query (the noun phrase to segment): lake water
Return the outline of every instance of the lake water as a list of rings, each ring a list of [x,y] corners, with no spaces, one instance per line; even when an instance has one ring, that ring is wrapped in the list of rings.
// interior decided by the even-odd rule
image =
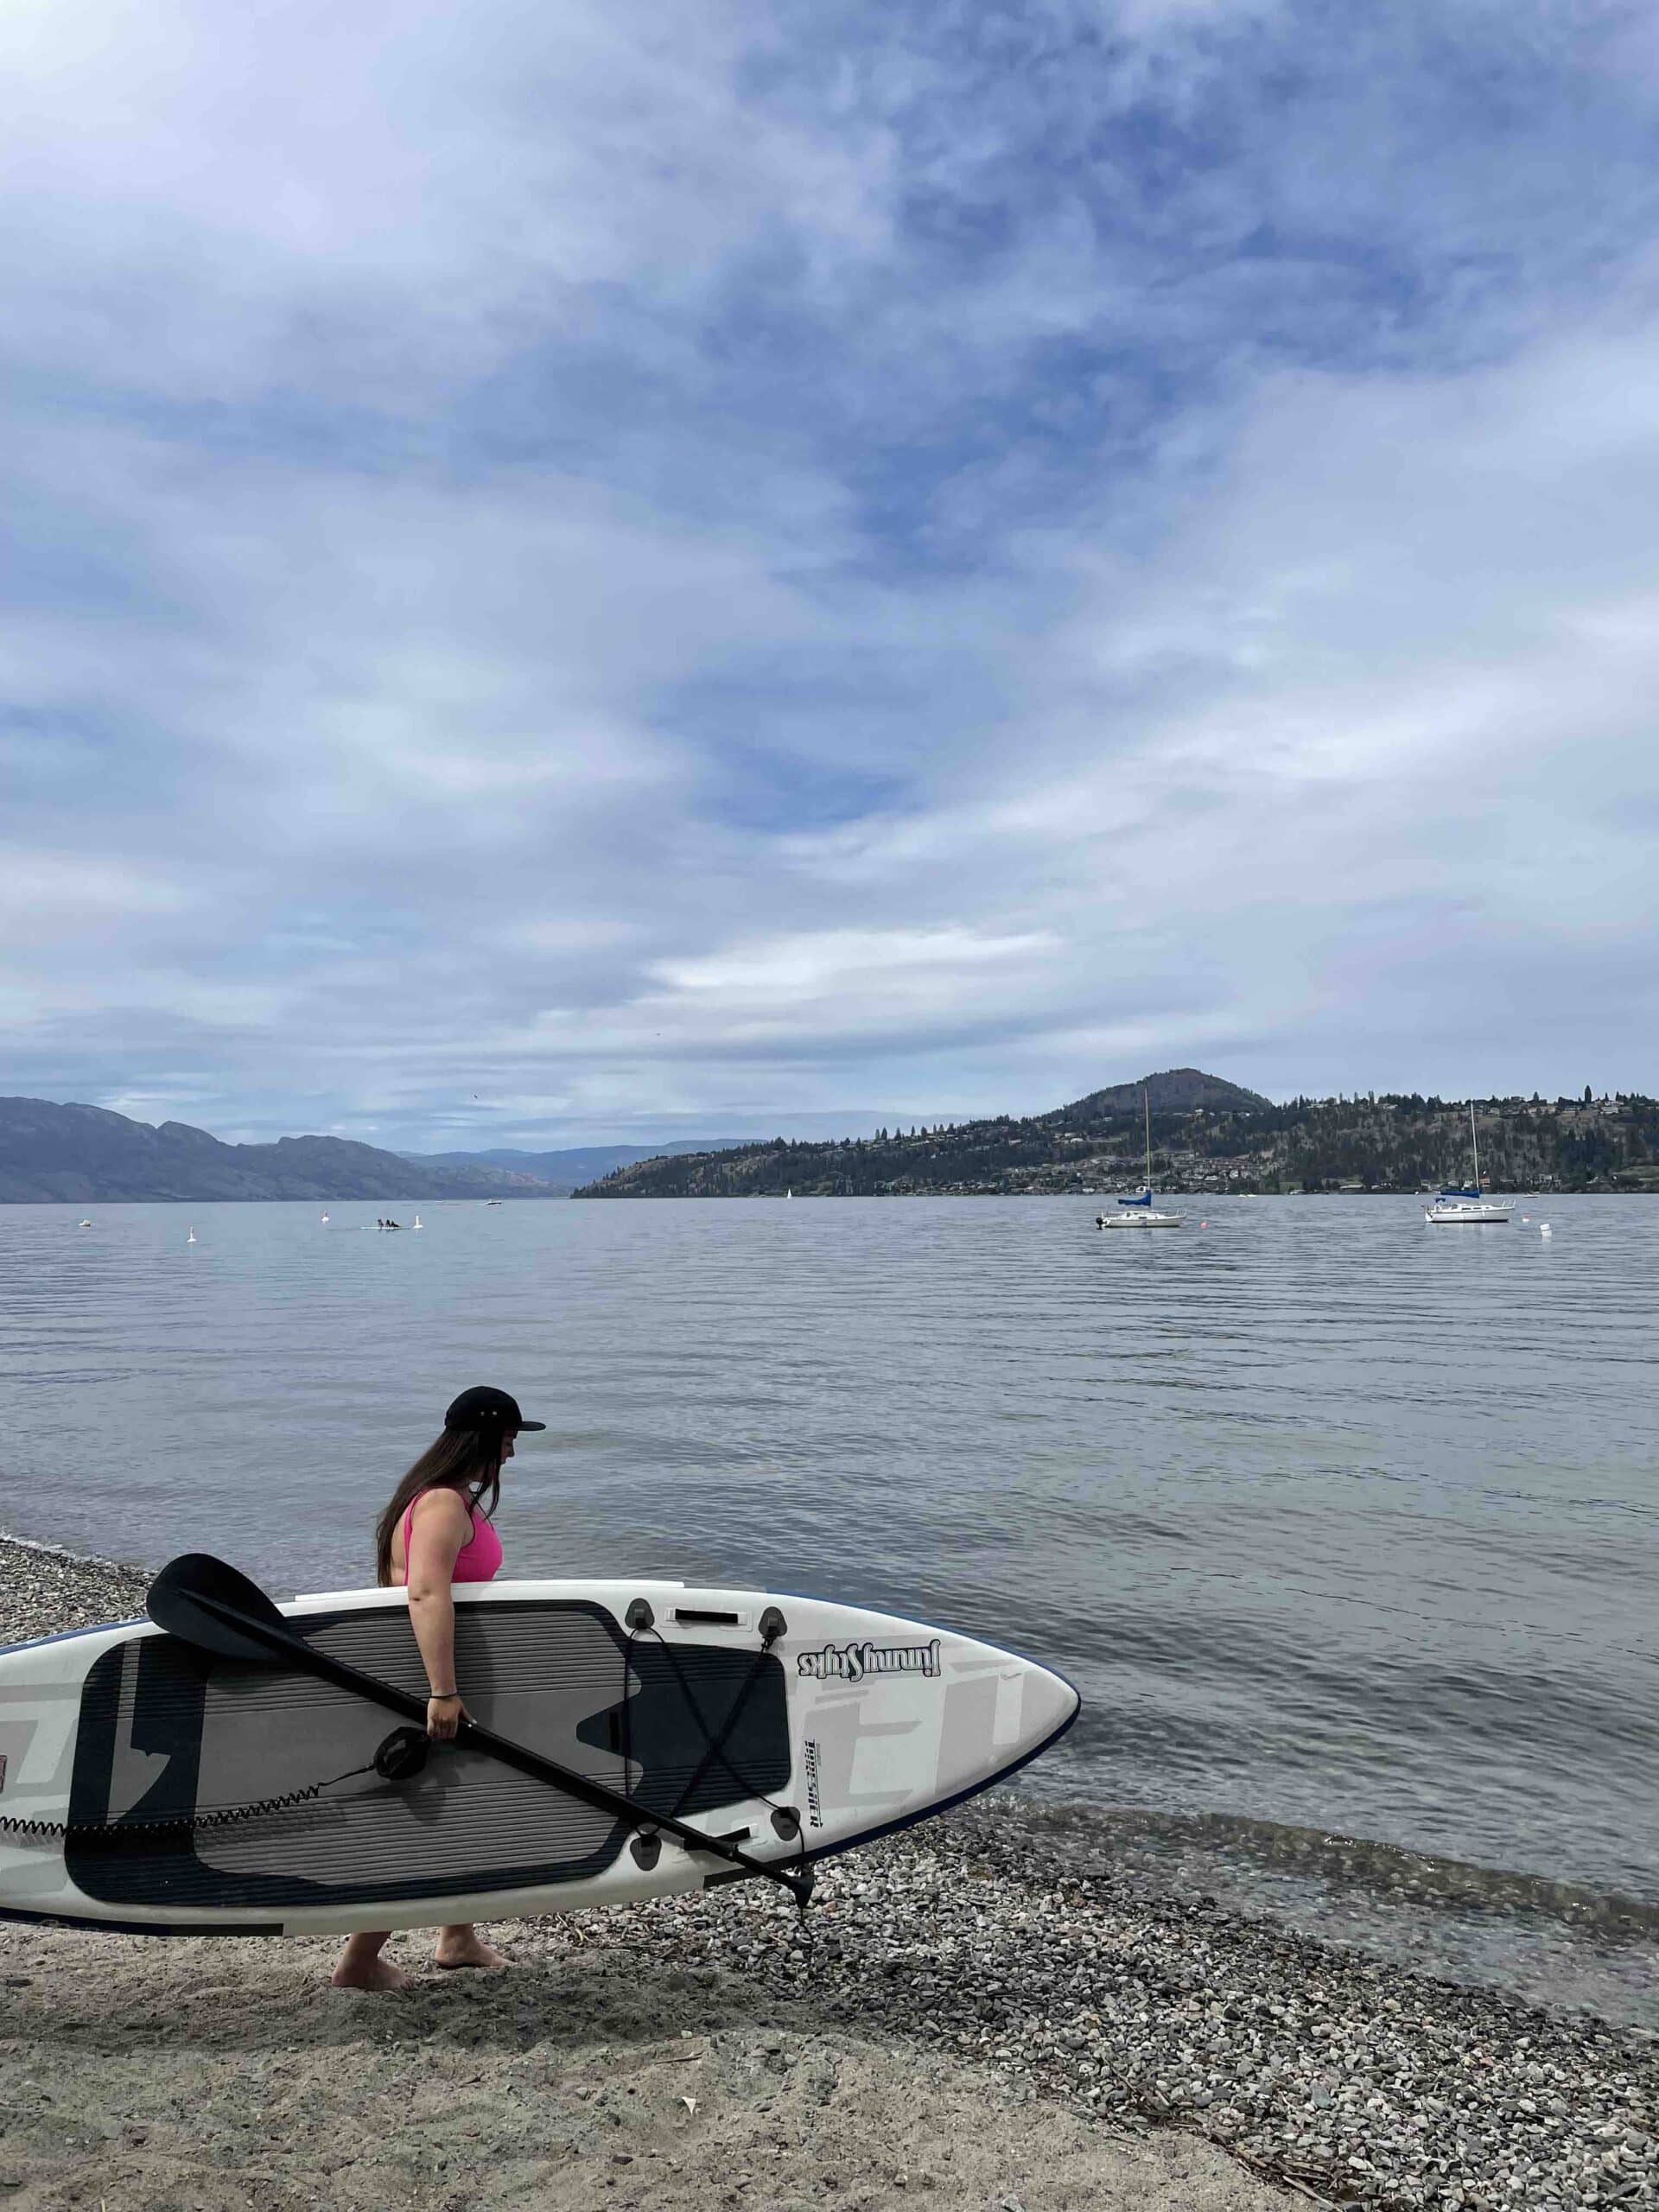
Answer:
[[[499,1518],[511,1573],[676,1573],[860,1599],[969,1630],[1045,1659],[1082,1688],[1084,1719],[1024,1780],[1092,1864],[1108,1846],[1168,1878],[1441,1971],[1629,2017],[1659,2019],[1659,1202],[1596,1198],[1522,1202],[1510,1228],[1429,1229],[1409,1198],[1184,1199],[1182,1231],[1098,1233],[1082,1198],[429,1204],[421,1233],[378,1233],[370,1205],[234,1205],[0,1208],[0,1526],[29,1538],[145,1563],[194,1548],[221,1553],[283,1594],[369,1580],[372,1520],[460,1387],[496,1382],[550,1426],[510,1467]]]

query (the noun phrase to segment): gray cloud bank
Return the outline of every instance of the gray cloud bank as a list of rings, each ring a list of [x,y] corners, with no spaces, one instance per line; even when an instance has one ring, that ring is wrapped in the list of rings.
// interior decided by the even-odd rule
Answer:
[[[1148,1066],[1198,1061],[1259,1089],[1659,1087],[1652,1020],[1659,667],[1659,375],[1652,161],[1659,46],[1642,10],[1408,6],[1360,32],[1311,7],[1052,4],[1017,19],[855,6],[392,10],[54,10],[25,0],[5,68],[16,135],[0,188],[5,595],[0,643],[0,1009],[10,1048],[5,1087],[254,1136],[303,1128],[432,1147],[748,1128],[809,1115],[1033,1109]]]

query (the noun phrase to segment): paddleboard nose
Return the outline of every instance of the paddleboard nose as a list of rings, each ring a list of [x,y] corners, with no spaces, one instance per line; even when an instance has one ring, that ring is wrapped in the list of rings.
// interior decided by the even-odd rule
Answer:
[[[998,1749],[1010,1764],[1021,1764],[1051,1745],[1071,1726],[1081,1709],[1081,1695],[1071,1683],[1050,1669],[1033,1662],[1020,1660],[1014,1682],[1003,1688],[998,1704],[1003,1707],[1011,1689],[1018,1691],[1018,1717],[1011,1743],[1006,1732],[1007,1722],[1001,1713]]]
[[[1044,1666],[989,1646],[963,1641],[950,1656],[947,1694],[943,1704],[936,1788],[938,1796],[945,1800],[987,1786],[1022,1767],[1055,1741],[1074,1722],[1082,1704],[1077,1692],[1068,1681]]]
[[[1036,1748],[1052,1740],[1071,1725],[1081,1711],[1082,1697],[1073,1685],[1048,1669],[1027,1662],[1027,1676],[1023,1688],[1022,1731]]]

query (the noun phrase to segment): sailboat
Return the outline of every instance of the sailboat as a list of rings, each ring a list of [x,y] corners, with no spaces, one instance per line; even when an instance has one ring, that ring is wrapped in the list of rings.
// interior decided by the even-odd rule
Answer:
[[[1512,1202],[1487,1199],[1482,1193],[1474,1103],[1471,1098],[1469,1109],[1474,1176],[1471,1185],[1443,1186],[1432,1206],[1424,1208],[1426,1224],[1443,1225],[1503,1224],[1511,1220]]]
[[[1137,1227],[1146,1229],[1166,1229],[1182,1226],[1184,1216],[1158,1211],[1153,1208],[1149,1094],[1149,1087],[1143,1089],[1146,1136],[1146,1183],[1139,1196],[1119,1198],[1117,1213],[1102,1213],[1096,1216],[1096,1229]]]

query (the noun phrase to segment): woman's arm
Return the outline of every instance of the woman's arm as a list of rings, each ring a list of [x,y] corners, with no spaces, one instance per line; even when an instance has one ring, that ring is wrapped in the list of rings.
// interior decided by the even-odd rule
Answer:
[[[453,1739],[465,1711],[454,1676],[453,1574],[456,1557],[471,1534],[471,1519],[459,1496],[451,1490],[428,1491],[416,1504],[410,1523],[406,1581],[411,1624],[429,1678],[428,1733],[435,1738]]]

